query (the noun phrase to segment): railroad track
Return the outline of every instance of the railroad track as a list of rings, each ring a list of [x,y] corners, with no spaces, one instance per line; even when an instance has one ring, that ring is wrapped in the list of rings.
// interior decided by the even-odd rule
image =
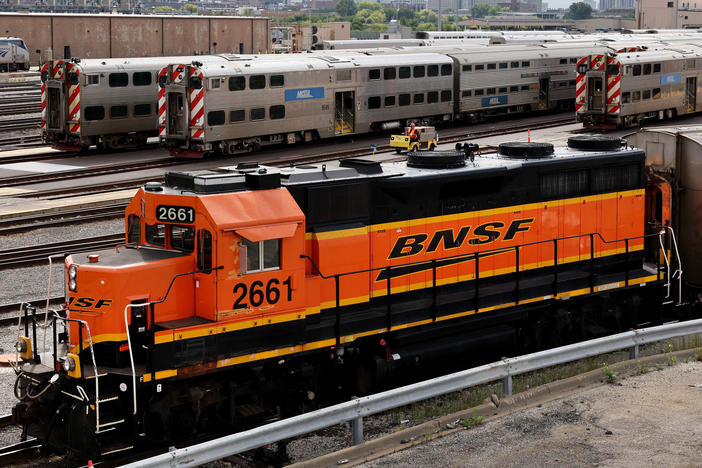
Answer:
[[[78,224],[82,222],[93,222],[99,220],[122,218],[127,202],[99,206],[79,208],[75,209],[62,211],[57,213],[43,213],[20,217],[16,217],[8,219],[0,219],[0,236],[5,235],[18,233],[36,229]]]
[[[38,466],[39,463],[44,464],[40,462],[42,456],[39,452],[41,448],[41,443],[35,439],[32,439],[0,448],[0,466],[8,467],[9,466],[17,467],[32,466]]]
[[[37,134],[35,135],[27,135],[3,138],[0,138],[0,150],[4,147],[22,147],[37,146],[43,144],[42,142],[41,135]],[[0,163],[8,163],[10,158],[0,158]]]
[[[39,127],[41,121],[41,117],[29,117],[25,118],[6,120],[0,120],[0,131],[11,130],[30,129]]]
[[[78,253],[86,251],[113,247],[124,242],[124,234],[112,234],[108,235],[35,246],[16,248],[0,251],[0,269],[23,267],[30,266],[42,262],[47,262],[47,257],[67,253]]]
[[[36,102],[36,99],[31,102],[14,104],[0,105],[0,116],[23,114],[37,113],[41,112],[41,104]]]

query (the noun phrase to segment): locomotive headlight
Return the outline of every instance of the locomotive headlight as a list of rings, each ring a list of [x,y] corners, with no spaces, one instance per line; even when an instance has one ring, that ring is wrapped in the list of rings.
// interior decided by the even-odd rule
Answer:
[[[69,372],[75,370],[76,366],[75,360],[71,357],[65,357],[64,361],[63,362],[63,369],[67,372]]]
[[[26,352],[27,348],[27,343],[24,341],[19,341],[15,343],[15,348],[17,352],[22,353]]]
[[[77,289],[77,272],[78,266],[74,264],[69,267],[68,271],[69,281],[68,285],[70,290],[71,291],[75,292]]]
[[[81,372],[81,368],[80,359],[78,354],[73,353],[69,353],[63,358],[62,365],[62,369],[67,373],[69,377],[78,378],[82,378]]]

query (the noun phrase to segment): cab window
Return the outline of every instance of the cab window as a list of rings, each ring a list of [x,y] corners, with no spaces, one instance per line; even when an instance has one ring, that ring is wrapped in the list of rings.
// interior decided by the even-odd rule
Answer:
[[[176,225],[172,225],[170,228],[170,232],[169,239],[171,248],[185,252],[192,252],[194,249],[194,229],[191,227]]]
[[[166,230],[164,224],[157,224],[153,225],[147,224],[145,226],[145,239],[147,243],[158,246],[165,247]]]
[[[198,231],[197,246],[197,269],[209,274],[212,268],[212,234],[207,230],[202,229]]]
[[[127,243],[132,244],[139,243],[140,239],[140,220],[139,216],[133,214],[128,217],[127,238]]]
[[[256,242],[252,242],[242,237],[241,247],[246,251],[246,266],[242,273],[251,273],[270,270],[275,270],[280,268],[280,239],[273,239]]]

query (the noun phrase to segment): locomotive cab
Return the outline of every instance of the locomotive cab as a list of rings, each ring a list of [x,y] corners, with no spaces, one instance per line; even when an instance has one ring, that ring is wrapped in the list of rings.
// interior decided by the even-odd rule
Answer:
[[[122,367],[129,365],[131,359],[143,366],[156,364],[159,360],[147,355],[150,343],[167,341],[174,330],[221,321],[262,318],[302,307],[302,295],[294,293],[296,286],[303,281],[304,264],[291,253],[302,251],[304,226],[302,214],[290,195],[283,189],[250,190],[231,193],[194,196],[185,191],[194,187],[177,190],[150,183],[132,201],[126,211],[126,245],[89,255],[71,255],[66,260],[69,317],[88,323],[99,365]],[[276,180],[277,174],[252,174],[249,184],[269,184],[265,179]],[[184,350],[183,359],[198,363],[197,350]],[[71,322],[72,349],[78,346],[78,326]],[[246,185],[243,173],[240,182],[242,190]]]

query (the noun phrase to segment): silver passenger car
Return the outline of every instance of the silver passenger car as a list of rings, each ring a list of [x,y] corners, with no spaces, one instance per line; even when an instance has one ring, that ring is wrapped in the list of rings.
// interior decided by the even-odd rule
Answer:
[[[106,148],[136,147],[145,144],[148,137],[157,135],[157,74],[166,64],[181,61],[203,60],[225,62],[226,58],[219,56],[194,56],[190,57],[169,57],[55,60],[44,65],[41,70],[42,92],[42,138],[57,148],[77,151],[95,145]]]
[[[650,119],[661,119],[702,111],[702,105],[697,98],[701,89],[700,76],[702,72],[702,43],[678,43],[643,52],[633,51],[606,56],[594,55],[587,57],[579,66],[583,86],[576,97],[578,108],[576,116],[586,127],[599,128],[612,128],[639,125]]]
[[[167,105],[162,120],[166,126],[161,140],[173,153],[183,156],[200,156],[209,151],[218,151],[227,154],[253,150],[265,144],[288,143],[400,127],[409,120],[431,122],[451,119],[453,111],[453,60],[444,54],[424,53],[374,56],[361,53],[345,53],[338,56],[316,54],[289,57],[274,61],[245,63],[186,65],[188,79],[175,80],[174,64],[169,67],[165,89]]]

